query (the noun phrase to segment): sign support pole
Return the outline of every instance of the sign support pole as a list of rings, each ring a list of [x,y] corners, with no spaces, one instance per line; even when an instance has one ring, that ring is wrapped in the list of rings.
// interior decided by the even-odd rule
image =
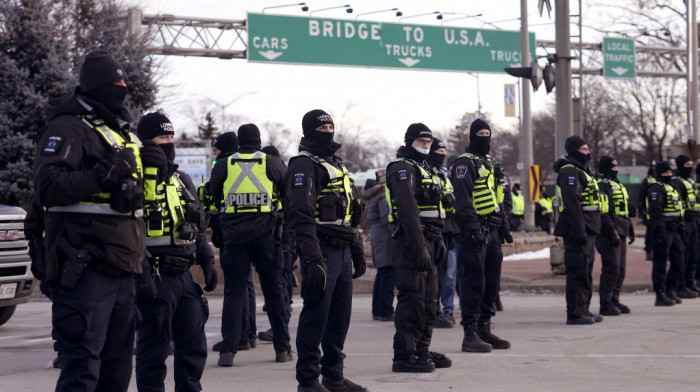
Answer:
[[[532,123],[531,118],[530,87],[529,83],[521,83],[522,110],[520,156],[523,164],[520,175],[521,180],[523,183],[521,187],[523,191],[530,189],[530,182],[529,169],[533,162],[532,139]],[[537,61],[530,58],[527,4],[528,0],[521,0],[521,62],[523,67],[529,67],[532,61]],[[535,205],[531,202],[529,196],[525,200],[524,222],[525,230],[529,230],[534,229],[534,219]]]

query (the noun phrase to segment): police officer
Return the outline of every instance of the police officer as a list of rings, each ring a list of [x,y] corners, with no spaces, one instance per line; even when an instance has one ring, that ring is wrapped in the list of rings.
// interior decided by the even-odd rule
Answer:
[[[524,195],[522,194],[521,187],[519,183],[514,183],[511,194],[512,196],[512,211],[510,217],[510,227],[511,231],[519,231],[520,227],[524,220],[524,211],[525,207],[524,200]]]
[[[207,301],[200,286],[194,282],[189,269],[195,261],[201,266],[206,284],[203,290],[210,291],[215,289],[218,279],[214,264],[214,254],[205,237],[206,220],[196,195],[196,188],[187,174],[178,170],[175,163],[174,128],[169,119],[159,111],[143,115],[137,126],[137,134],[142,141],[153,140],[162,149],[169,162],[164,172],[159,172],[160,168],[145,166],[145,217],[147,236],[146,242],[148,253],[143,273],[137,281],[137,305],[143,320],[137,329],[136,356],[136,380],[139,391],[163,391],[167,369],[165,362],[170,352],[170,343],[174,340],[174,378],[176,391],[198,391],[202,389],[200,381],[207,358],[207,345],[204,327],[209,314]],[[165,180],[157,184],[159,176]]]
[[[677,284],[684,269],[685,256],[682,235],[684,229],[683,208],[682,200],[676,188],[672,186],[672,172],[669,162],[657,160],[655,182],[648,187],[646,198],[647,226],[651,233],[653,248],[652,283],[656,295],[655,306],[672,306],[683,302],[676,295]],[[667,260],[671,262],[667,273],[666,266]]]
[[[685,271],[678,280],[676,293],[679,298],[686,298],[690,299],[699,297],[695,284],[695,270],[697,267],[697,261],[700,254],[700,238],[698,232],[698,220],[700,217],[700,200],[698,200],[698,192],[697,185],[691,177],[691,173],[693,169],[693,163],[691,158],[686,155],[680,155],[675,159],[677,176],[673,178],[672,184],[679,193],[684,205],[684,223],[685,227],[684,238],[685,246],[686,250],[685,255]]]
[[[243,333],[242,322],[243,311],[248,300],[246,281],[254,264],[259,275],[261,287],[268,307],[268,317],[274,332],[273,345],[276,353],[275,362],[291,361],[292,357],[288,327],[289,316],[286,311],[285,296],[286,289],[282,274],[282,259],[275,242],[274,234],[277,218],[278,202],[284,194],[283,183],[286,167],[280,159],[261,152],[260,132],[256,124],[245,124],[238,128],[239,151],[226,159],[218,161],[212,172],[211,183],[212,193],[220,210],[220,221],[225,246],[221,263],[225,280],[224,304],[221,328],[223,339],[218,365],[225,367],[233,366],[233,360]]]
[[[551,225],[553,218],[553,199],[555,198],[549,196],[544,186],[540,186],[540,197],[535,210],[536,218],[537,222],[536,223],[542,230],[548,234],[551,234]]]
[[[145,234],[143,220],[143,165],[161,168],[167,164],[164,155],[156,143],[148,142],[139,150],[137,138],[128,131],[130,116],[124,105],[127,92],[124,69],[107,51],[97,50],[87,54],[80,70],[80,86],[59,100],[51,102],[47,114],[49,121],[38,138],[34,177],[35,188],[40,201],[47,212],[45,218],[46,277],[53,302],[53,326],[65,358],[55,390],[95,390],[126,391],[131,377],[134,336],[136,317],[134,275],[142,272],[141,264],[145,253]]]
[[[653,247],[652,230],[648,227],[646,208],[646,197],[648,189],[656,180],[656,173],[655,169],[656,165],[656,161],[652,159],[646,177],[641,181],[639,192],[639,203],[638,208],[640,217],[647,228],[645,232],[644,247],[647,261],[653,261]]]
[[[566,285],[567,325],[584,325],[602,321],[602,317],[598,315],[594,316],[589,310],[590,301],[592,293],[592,271],[595,252],[594,246],[596,236],[601,230],[601,223],[598,185],[590,173],[587,165],[590,159],[590,151],[585,141],[577,136],[571,136],[565,140],[565,148],[567,153],[554,163],[553,167],[557,175],[557,193],[559,200],[560,216],[555,227],[554,235],[563,237],[565,252],[565,263],[567,274]]]
[[[630,308],[619,302],[619,296],[626,272],[626,239],[629,238],[629,244],[634,243],[634,231],[629,216],[634,216],[634,207],[629,206],[629,199],[627,191],[624,185],[620,183],[617,177],[618,171],[618,164],[614,158],[607,156],[602,156],[599,161],[598,168],[599,175],[598,182],[599,190],[604,197],[601,197],[601,231],[597,237],[595,245],[597,250],[601,254],[602,266],[599,289],[600,303],[600,314],[612,316],[630,313]]]
[[[442,203],[442,185],[438,176],[426,163],[433,139],[431,130],[422,123],[414,123],[408,127],[404,137],[405,145],[398,149],[397,158],[386,167],[386,186],[387,200],[391,209],[390,221],[398,225],[391,246],[395,281],[398,292],[395,316],[394,354],[392,372],[432,372],[437,367],[443,368],[451,366],[451,360],[443,355],[429,351],[436,314],[438,286],[436,264],[443,262],[448,253],[441,234],[446,211]]]
[[[333,141],[334,133],[334,123],[332,117],[323,110],[316,109],[304,114],[302,121],[303,136],[299,146],[300,154],[290,160],[286,182],[289,226],[294,231],[300,258],[302,278],[301,293],[304,303],[299,319],[296,342],[298,355],[296,370],[299,391],[323,392],[328,391],[367,391],[365,388],[346,379],[343,374],[343,348],[349,325],[352,307],[352,279],[363,274],[366,268],[365,261],[351,256],[350,242],[361,241],[356,228],[351,226],[352,214],[362,213],[353,195],[351,179],[340,158],[335,154],[341,146]],[[322,383],[317,382],[319,374],[323,375]],[[323,350],[323,357],[319,349],[320,344]]]
[[[491,332],[491,319],[495,314],[495,302],[499,291],[502,259],[501,239],[513,242],[507,227],[501,228],[502,224],[507,224],[502,207],[503,193],[498,196],[498,185],[503,175],[500,164],[488,154],[490,150],[491,126],[481,119],[477,119],[470,125],[468,149],[454,163],[451,170],[451,178],[455,189],[456,205],[456,215],[463,241],[459,261],[464,266],[460,277],[462,318],[461,323],[464,329],[464,338],[462,344],[462,352],[489,352],[493,349],[510,349],[510,342],[500,338]]]

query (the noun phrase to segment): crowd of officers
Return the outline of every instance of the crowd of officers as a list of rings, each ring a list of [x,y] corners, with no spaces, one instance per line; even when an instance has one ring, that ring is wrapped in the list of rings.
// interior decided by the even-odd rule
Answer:
[[[294,258],[300,258],[302,307],[296,337],[296,376],[299,391],[367,391],[343,376],[344,344],[351,320],[353,280],[366,273],[363,241],[358,228],[365,206],[338,153],[333,117],[319,109],[304,114],[299,152],[286,166],[273,146],[262,148],[259,128],[249,123],[214,140],[215,163],[210,181],[197,188],[175,162],[175,128],[166,116],[158,111],[141,116],[134,135],[129,126],[132,119],[124,104],[127,93],[125,70],[109,53],[100,50],[87,53],[81,68],[79,87],[49,104],[47,125],[38,134],[34,181],[36,193],[27,221],[35,274],[43,281],[42,290],[52,301],[53,334],[62,357],[56,391],[127,391],[132,371],[132,354],[136,357],[136,383],[139,391],[163,391],[167,356],[173,351],[175,391],[199,391],[208,350],[204,327],[210,313],[204,291],[214,291],[219,280],[214,264],[214,254],[203,233],[211,226],[213,246],[219,248],[224,287],[224,297],[218,366],[231,367],[238,351],[255,347],[255,294],[252,282],[252,265],[258,273],[271,329],[266,336],[272,341],[277,363],[294,360],[289,327]],[[446,147],[424,123],[410,124],[395,157],[375,183],[368,183],[363,194],[371,224],[372,257],[378,270],[372,307],[373,319],[395,322],[392,372],[429,372],[452,365],[448,356],[430,350],[433,325],[442,322],[454,324],[454,290],[456,282],[464,334],[461,351],[480,352],[510,348],[510,343],[493,334],[491,321],[498,307],[503,243],[512,243],[511,225],[519,226],[524,204],[518,183],[511,189],[501,164],[490,154],[491,126],[480,118],[471,123],[467,152],[445,163]],[[604,254],[601,282],[601,314],[629,313],[629,309],[618,301],[625,265],[625,239],[634,240],[626,191],[616,178],[617,162],[604,156],[599,165],[600,180],[593,179],[587,168],[588,147],[579,137],[568,138],[565,155],[555,165],[560,217],[553,232],[564,238],[567,272],[567,324],[591,324],[596,317],[590,311],[593,248]],[[669,306],[697,291],[693,275],[698,243],[696,188],[686,169],[691,161],[680,156],[678,178],[661,161],[649,181],[644,211],[651,236],[657,305]],[[545,195],[539,225],[548,232],[553,210],[551,200]],[[201,267],[205,287],[194,282],[190,269],[195,263]],[[671,259],[671,269],[666,273],[666,259]],[[399,291],[394,310],[394,287]]]

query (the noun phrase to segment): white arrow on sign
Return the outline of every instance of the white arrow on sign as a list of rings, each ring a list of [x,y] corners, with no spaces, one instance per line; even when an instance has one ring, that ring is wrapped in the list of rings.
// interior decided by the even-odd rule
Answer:
[[[414,65],[420,62],[421,61],[416,59],[410,58],[406,58],[402,59],[398,59],[399,61],[408,67],[412,67]]]
[[[261,51],[258,53],[269,60],[273,60],[282,55],[284,53],[280,52],[275,52],[271,50],[269,50],[264,52],[262,51]]]
[[[620,67],[614,67],[616,68],[611,68],[612,71],[619,76],[623,75],[624,74],[629,70],[628,68]]]

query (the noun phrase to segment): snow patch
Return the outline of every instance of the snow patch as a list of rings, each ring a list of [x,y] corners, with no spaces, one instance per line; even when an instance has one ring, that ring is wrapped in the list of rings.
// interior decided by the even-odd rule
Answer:
[[[548,247],[537,251],[527,252],[516,254],[510,255],[503,258],[504,261],[519,260],[545,259],[550,258],[550,248]]]

